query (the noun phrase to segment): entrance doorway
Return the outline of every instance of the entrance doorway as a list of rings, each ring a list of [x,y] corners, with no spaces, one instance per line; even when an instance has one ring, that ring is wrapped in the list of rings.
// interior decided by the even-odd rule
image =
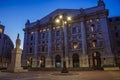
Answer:
[[[60,68],[61,66],[61,59],[60,55],[57,55],[55,58],[55,66],[56,68]]]
[[[28,67],[32,67],[32,56],[29,56],[27,59],[27,65]]]
[[[92,55],[93,59],[93,65],[94,69],[100,69],[101,67],[101,57],[100,53],[96,52],[95,51]]]
[[[41,68],[45,68],[45,56],[41,56],[40,59],[40,66]]]
[[[73,60],[73,68],[78,68],[79,66],[79,55],[77,54],[73,54],[72,58]]]

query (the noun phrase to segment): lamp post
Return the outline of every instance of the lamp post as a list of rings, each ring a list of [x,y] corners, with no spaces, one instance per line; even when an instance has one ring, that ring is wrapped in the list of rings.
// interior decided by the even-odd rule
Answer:
[[[68,71],[66,65],[65,55],[65,51],[64,38],[64,30],[65,24],[66,24],[70,21],[72,20],[70,16],[60,15],[58,15],[57,17],[56,15],[55,22],[61,26],[62,28],[62,33],[63,37],[62,40],[63,38],[63,43],[62,47],[63,51],[63,67],[61,73],[68,73]]]

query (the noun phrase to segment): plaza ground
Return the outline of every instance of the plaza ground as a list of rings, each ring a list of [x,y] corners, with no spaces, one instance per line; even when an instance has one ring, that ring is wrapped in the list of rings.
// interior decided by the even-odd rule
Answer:
[[[16,73],[4,72],[0,72],[0,80],[120,80],[120,71],[71,71],[67,74],[63,73],[65,74],[58,72],[60,71],[28,71],[30,72],[22,73]]]

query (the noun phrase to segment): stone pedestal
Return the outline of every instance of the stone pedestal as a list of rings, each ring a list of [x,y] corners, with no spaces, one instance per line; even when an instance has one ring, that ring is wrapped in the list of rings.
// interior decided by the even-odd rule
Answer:
[[[21,66],[21,61],[22,49],[20,49],[20,43],[19,34],[16,41],[16,49],[15,47],[12,51],[12,55],[11,62],[7,70],[7,71],[12,72],[27,72],[27,70],[23,70],[23,68]]]

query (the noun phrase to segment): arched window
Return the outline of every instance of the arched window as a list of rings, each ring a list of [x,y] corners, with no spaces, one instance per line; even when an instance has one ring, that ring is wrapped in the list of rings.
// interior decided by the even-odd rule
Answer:
[[[96,39],[95,41],[94,39],[92,42],[92,47],[96,47],[97,43]]]
[[[74,53],[72,57],[73,61],[73,68],[78,68],[79,66],[79,55],[75,53],[75,55]]]
[[[96,21],[100,21],[100,19],[98,18],[96,18]]]
[[[93,66],[95,69],[99,69],[101,66],[101,56],[99,52],[95,52],[92,54],[93,62]]]
[[[78,46],[77,42],[74,42],[73,44],[73,48],[76,49]]]
[[[93,33],[95,29],[95,25],[93,23],[90,27],[90,29]]]
[[[59,55],[58,54],[55,58],[55,66],[56,68],[60,68],[61,66],[61,56]]]

